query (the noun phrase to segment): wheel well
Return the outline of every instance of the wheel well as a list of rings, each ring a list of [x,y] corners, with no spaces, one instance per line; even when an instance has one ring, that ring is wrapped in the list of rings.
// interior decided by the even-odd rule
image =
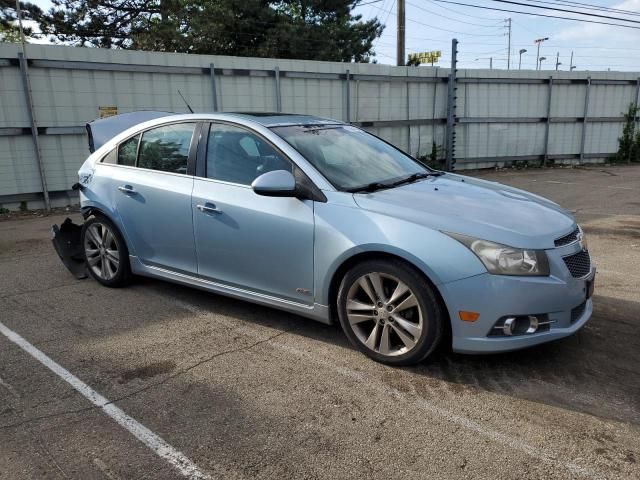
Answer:
[[[96,214],[104,216],[110,220],[111,220],[111,218],[101,210],[99,208],[95,207],[91,206],[93,207],[81,207],[80,211],[82,215],[85,220],[92,216],[96,215]]]
[[[337,323],[338,316],[337,307],[337,299],[339,287],[342,280],[348,271],[355,265],[368,260],[392,259],[403,263],[416,271],[430,286],[434,292],[442,309],[443,313],[449,321],[446,322],[443,340],[450,339],[451,333],[451,322],[447,308],[443,298],[438,288],[428,276],[420,269],[402,257],[384,252],[364,252],[355,255],[346,260],[336,271],[333,276],[329,288],[329,301],[331,321]]]
[[[93,206],[83,207],[80,210],[80,211],[85,221],[92,216],[100,215],[104,217],[110,221],[118,231],[124,241],[126,246],[129,253],[132,251],[128,242],[123,228],[122,228],[115,222],[111,216],[101,209]]]

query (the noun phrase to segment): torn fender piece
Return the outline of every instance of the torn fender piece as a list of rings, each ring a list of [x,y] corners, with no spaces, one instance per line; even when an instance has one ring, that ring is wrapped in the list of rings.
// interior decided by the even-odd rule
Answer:
[[[57,253],[63,263],[74,276],[78,279],[82,279],[87,278],[87,272],[81,240],[81,236],[82,226],[73,223],[71,219],[67,218],[60,226],[54,224],[51,229],[52,235],[52,242]]]

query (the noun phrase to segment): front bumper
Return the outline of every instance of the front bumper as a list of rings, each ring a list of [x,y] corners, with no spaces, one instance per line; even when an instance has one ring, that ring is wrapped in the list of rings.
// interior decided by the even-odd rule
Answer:
[[[87,278],[87,274],[84,254],[81,243],[81,235],[82,227],[72,222],[68,217],[60,226],[53,225],[51,231],[52,243],[58,255],[63,263],[74,276],[78,279],[82,279]]]
[[[548,251],[551,270],[551,275],[547,277],[523,277],[492,275],[487,273],[441,285],[440,289],[450,314],[452,330],[452,347],[454,351],[462,353],[489,353],[511,351],[536,345],[569,336],[581,328],[592,316],[593,304],[588,291],[589,283],[594,281],[596,271],[592,264],[590,273],[585,278],[572,278],[561,257],[575,253],[576,246]],[[531,334],[508,336],[499,336],[491,335],[494,326],[499,319],[509,316],[529,316],[527,315],[544,316],[552,322],[547,330]],[[480,316],[475,322],[466,322],[459,319],[459,311],[479,312]]]

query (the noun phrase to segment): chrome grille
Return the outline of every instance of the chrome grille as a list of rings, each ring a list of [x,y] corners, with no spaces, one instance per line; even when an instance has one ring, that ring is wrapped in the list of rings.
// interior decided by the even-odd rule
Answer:
[[[577,241],[579,232],[579,228],[576,228],[574,231],[566,235],[555,240],[554,243],[555,247],[559,247],[567,245]]]
[[[581,251],[577,253],[569,256],[563,257],[565,263],[572,276],[576,278],[580,278],[584,277],[590,273],[591,269],[591,262],[589,253],[586,251]]]
[[[571,310],[571,325],[575,322],[583,315],[586,308],[586,301]]]

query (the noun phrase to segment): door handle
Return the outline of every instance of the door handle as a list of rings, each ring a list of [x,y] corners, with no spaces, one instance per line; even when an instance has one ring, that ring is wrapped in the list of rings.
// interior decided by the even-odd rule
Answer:
[[[220,214],[223,212],[222,211],[218,209],[215,205],[210,203],[207,203],[203,205],[199,203],[196,207],[201,211],[205,213],[211,213]]]
[[[119,191],[120,191],[126,194],[133,194],[138,193],[129,185],[123,185],[125,186],[121,186],[117,187]]]

